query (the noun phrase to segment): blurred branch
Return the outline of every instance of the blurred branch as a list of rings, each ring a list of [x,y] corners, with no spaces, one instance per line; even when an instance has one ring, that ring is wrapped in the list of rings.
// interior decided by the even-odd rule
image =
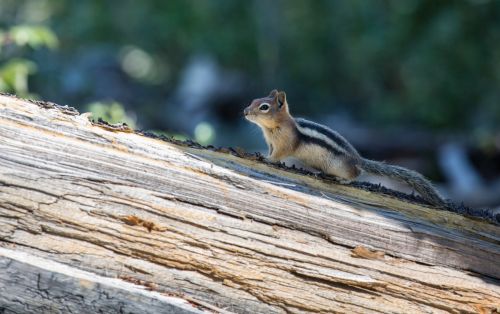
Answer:
[[[448,195],[453,199],[460,200],[466,204],[472,206],[482,206],[490,204],[496,204],[500,203],[500,178],[487,187],[483,178],[468,158],[466,147],[457,143],[449,143],[444,145],[439,149],[438,160],[442,170],[448,182]]]

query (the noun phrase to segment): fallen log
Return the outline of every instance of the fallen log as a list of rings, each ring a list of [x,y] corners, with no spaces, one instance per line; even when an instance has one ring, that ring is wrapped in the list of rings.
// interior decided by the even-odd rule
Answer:
[[[248,313],[319,312],[468,313],[500,311],[500,229],[494,222],[437,209],[396,193],[380,193],[361,184],[341,185],[327,178],[317,178],[299,171],[265,163],[259,156],[230,149],[205,148],[190,142],[178,143],[134,132],[126,127],[90,122],[86,114],[50,103],[28,101],[0,95],[0,249],[0,295],[0,310],[13,311],[42,297],[44,306],[55,311],[69,311],[105,296],[112,300],[101,305],[109,311],[121,312],[119,304],[133,312],[147,304],[181,311],[206,311]],[[60,263],[78,272],[60,272]],[[36,307],[25,306],[24,312],[36,312]],[[99,282],[99,293],[89,288],[89,279],[93,288]],[[112,278],[113,284],[102,284],[103,280]],[[88,276],[82,281],[79,272]]]
[[[3,312],[26,313],[51,313],[55,310],[63,310],[70,313],[157,313],[161,312],[176,313],[204,313],[182,298],[166,296],[139,288],[135,285],[119,279],[107,278],[79,270],[72,267],[21,252],[0,248],[0,280],[2,284],[0,290],[0,302]]]

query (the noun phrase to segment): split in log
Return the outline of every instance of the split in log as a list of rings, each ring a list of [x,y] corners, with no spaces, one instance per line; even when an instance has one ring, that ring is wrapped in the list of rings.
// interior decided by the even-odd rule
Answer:
[[[115,295],[102,306],[110,306],[125,297],[138,303],[125,305],[136,309],[150,302],[151,306],[176,306],[179,311],[202,310],[189,308],[186,304],[150,295],[135,287],[117,284],[119,280],[145,284],[154,291],[207,304],[209,310],[249,313],[316,312],[470,313],[499,311],[500,304],[500,228],[493,223],[426,206],[411,198],[407,199],[366,189],[363,184],[344,185],[262,162],[259,157],[245,158],[241,151],[206,149],[187,143],[179,145],[135,133],[127,128],[91,123],[85,114],[49,103],[31,102],[0,95],[0,247],[9,248],[0,254],[0,267],[17,276],[0,276],[0,311],[35,302],[29,295],[44,296],[43,305],[63,312],[64,306],[72,309],[102,295]],[[57,283],[49,294],[46,284],[37,284],[41,277],[63,282],[67,289]],[[43,266],[18,256],[34,256],[48,262]],[[70,273],[61,271],[58,263],[83,272]],[[99,292],[88,288],[88,279],[100,284]],[[20,299],[4,297],[4,293],[13,290]]]
[[[181,298],[164,296],[156,292],[147,291],[143,287],[134,285],[122,280],[102,277],[92,273],[86,272],[55,262],[42,259],[26,253],[0,248],[0,303],[5,307],[3,313],[52,313],[56,311],[70,313],[200,313],[204,312]]]

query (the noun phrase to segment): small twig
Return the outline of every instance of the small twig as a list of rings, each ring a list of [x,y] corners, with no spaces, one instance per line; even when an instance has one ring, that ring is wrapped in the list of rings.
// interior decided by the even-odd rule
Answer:
[[[324,192],[320,191],[320,194],[325,198],[329,200],[336,201],[336,199],[330,197],[325,194]]]
[[[201,158],[193,154],[186,152],[185,153],[185,154],[195,159],[201,161],[205,161],[206,163],[206,160],[204,160]]]
[[[185,295],[181,297],[190,302],[198,305],[210,310],[214,311],[215,313],[226,314],[233,314],[233,312],[230,312],[212,305],[208,303],[195,299],[192,298],[186,295]]]
[[[287,183],[275,181],[265,180],[260,180],[267,183],[269,183],[279,185],[294,187],[296,187],[296,185],[294,184]]]

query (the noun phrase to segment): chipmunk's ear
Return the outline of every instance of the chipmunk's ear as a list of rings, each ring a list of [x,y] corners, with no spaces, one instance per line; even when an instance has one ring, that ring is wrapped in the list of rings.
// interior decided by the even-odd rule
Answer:
[[[278,92],[276,89],[273,89],[270,93],[268,97],[270,98],[274,98]]]
[[[277,92],[276,97],[277,102],[278,106],[280,109],[285,105],[286,101],[286,93],[283,91],[279,92]]]

